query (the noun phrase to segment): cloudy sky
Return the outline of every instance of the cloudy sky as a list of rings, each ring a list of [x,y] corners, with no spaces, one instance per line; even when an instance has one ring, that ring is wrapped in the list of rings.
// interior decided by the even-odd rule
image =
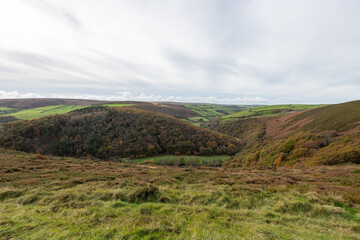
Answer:
[[[216,0],[24,0],[0,0],[0,98],[33,97],[59,97],[122,100],[182,101],[232,103],[334,103],[360,99],[360,1],[355,0]]]

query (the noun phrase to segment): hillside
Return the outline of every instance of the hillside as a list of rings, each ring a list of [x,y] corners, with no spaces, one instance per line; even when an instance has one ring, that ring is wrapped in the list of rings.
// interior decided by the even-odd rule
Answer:
[[[14,118],[7,118],[1,122],[13,120],[36,119],[45,116],[67,113],[77,109],[94,106],[111,106],[115,107],[126,106],[131,106],[135,108],[153,112],[162,113],[181,119],[195,125],[200,126],[200,124],[213,118],[240,111],[248,108],[252,106],[245,106],[209,104],[199,104],[195,103],[191,104],[185,103],[172,103],[150,102],[128,101],[106,101],[92,100],[70,99],[0,99],[0,117],[7,117],[11,116]]]
[[[223,116],[221,118],[221,123],[225,122],[226,121],[232,121],[240,119],[249,118],[256,118],[264,116],[275,116],[287,114],[294,112],[302,111],[311,109],[315,109],[326,105],[312,105],[294,104],[290,104],[288,105],[275,105],[261,106],[250,108],[240,112],[237,112]]]
[[[257,144],[249,144],[238,154],[235,157],[230,165],[235,166],[262,166],[303,165],[328,165],[339,164],[349,162],[356,163],[360,163],[360,101],[354,101],[354,102],[332,105],[279,117],[265,118],[256,119],[263,124],[265,131],[262,138],[257,139]],[[251,131],[252,128],[245,124],[240,124],[236,121],[228,124],[233,129],[237,127],[237,132],[245,133]],[[236,136],[235,131],[232,134],[218,127],[221,132]],[[250,126],[254,127],[255,123]]]
[[[78,110],[68,114],[45,117],[36,120],[18,121],[2,125],[0,132],[0,145],[5,147],[28,152],[38,152],[63,156],[93,156],[103,159],[110,159],[125,157],[142,157],[163,154],[212,155],[220,155],[224,154],[233,155],[239,150],[239,142],[229,136],[196,127],[183,121],[167,115],[131,108],[120,108],[93,107]]]
[[[209,239],[218,240],[249,239],[259,240],[280,239],[284,236],[288,239],[358,239],[360,232],[359,222],[360,218],[360,165],[352,165],[303,168],[251,169],[196,168],[149,166],[63,157],[37,155],[7,150],[0,148],[0,239],[168,239]]]

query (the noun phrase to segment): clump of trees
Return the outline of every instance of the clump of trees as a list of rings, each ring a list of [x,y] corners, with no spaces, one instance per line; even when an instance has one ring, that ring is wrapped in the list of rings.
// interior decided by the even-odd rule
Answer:
[[[95,107],[78,110],[68,114],[45,117],[40,119],[16,122],[4,124],[0,137],[0,145],[5,147],[28,152],[39,152],[45,154],[51,154],[63,156],[75,156],[80,157],[90,155],[102,159],[109,159],[115,157],[141,157],[162,154],[212,155],[219,155],[224,154],[235,155],[240,149],[240,143],[230,136],[199,128],[167,115],[129,108],[125,109],[111,109],[103,107]]]

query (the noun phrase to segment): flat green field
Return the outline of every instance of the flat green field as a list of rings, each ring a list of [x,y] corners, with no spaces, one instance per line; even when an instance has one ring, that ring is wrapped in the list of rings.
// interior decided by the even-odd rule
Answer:
[[[289,105],[274,105],[257,107],[238,112],[231,114],[223,116],[222,115],[222,120],[228,121],[229,120],[234,120],[238,118],[243,118],[272,115],[275,114],[277,115],[295,111],[300,111],[313,109],[325,106],[327,105],[309,105],[295,104],[291,104]]]
[[[221,166],[223,162],[229,160],[231,157],[227,155],[211,156],[200,156],[178,155],[164,155],[162,156],[149,157],[143,158],[130,160],[130,162],[135,163],[148,163],[160,165],[174,165],[179,166],[186,165],[190,165],[203,166],[201,165],[210,166]]]
[[[85,106],[77,105],[53,105],[55,106],[50,106],[35,108],[22,110],[15,113],[8,114],[9,116],[13,116],[17,118],[17,119],[26,120],[39,118],[50,115],[61,114],[67,113],[74,110],[85,108]]]

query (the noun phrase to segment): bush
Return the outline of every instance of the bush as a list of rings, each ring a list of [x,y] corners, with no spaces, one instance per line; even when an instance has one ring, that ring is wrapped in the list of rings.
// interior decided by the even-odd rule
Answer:
[[[288,140],[286,141],[281,145],[278,147],[278,151],[280,152],[289,153],[294,149],[295,145],[295,141],[293,140]]]
[[[289,160],[294,160],[305,157],[308,153],[310,151],[306,148],[296,148],[298,149],[294,149],[291,153],[289,157]]]
[[[325,164],[333,165],[343,163],[355,163],[360,164],[360,152],[355,150],[351,150],[349,151],[344,152],[340,153],[337,153],[328,158],[325,162]]]

